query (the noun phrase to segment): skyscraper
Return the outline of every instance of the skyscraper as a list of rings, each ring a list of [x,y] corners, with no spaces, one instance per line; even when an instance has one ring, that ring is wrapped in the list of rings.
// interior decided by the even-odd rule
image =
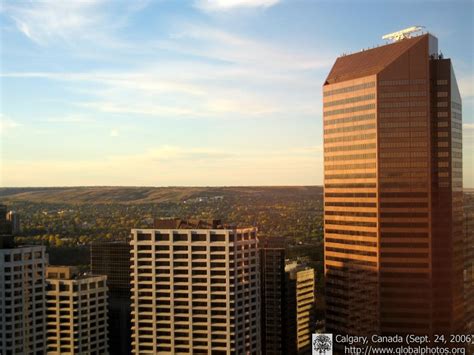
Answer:
[[[19,246],[17,247],[0,248],[0,354],[10,355],[15,354],[41,354],[45,352],[46,338],[46,293],[45,268],[48,260],[44,246]]]
[[[468,333],[474,332],[474,257],[474,205],[471,205],[469,211],[465,211],[465,225],[464,223],[465,231],[465,266],[464,270],[465,298],[464,296],[466,319]]]
[[[315,324],[314,314],[315,298],[315,276],[314,269],[296,261],[288,261],[285,266],[285,275],[283,305],[282,327],[284,331],[283,344],[283,350],[282,354],[307,354],[311,353],[311,339]]]
[[[259,275],[256,228],[240,228],[224,225],[217,221],[157,220],[154,229],[132,229],[132,350],[133,354],[178,353],[189,353],[192,349],[194,353],[251,354],[260,354],[260,330]]]
[[[131,313],[130,301],[131,295],[130,290],[131,286],[130,269],[130,244],[128,240],[123,241],[101,242],[95,242],[91,244],[91,270],[92,274],[103,275],[107,275],[108,296],[108,319],[109,341],[109,353],[120,355],[131,354]]]
[[[403,38],[390,44],[339,57],[333,66],[323,86],[325,186],[325,264],[327,307],[326,321],[328,330],[337,333],[360,334],[420,333],[424,334],[459,333],[464,327],[463,305],[462,160],[461,101],[451,61],[439,55],[437,39],[428,33],[410,38]]]
[[[282,326],[284,310],[285,267],[285,242],[284,238],[274,237],[259,237],[260,270],[261,320],[261,332],[262,354],[274,355],[283,354],[283,339],[285,335],[285,331]]]
[[[7,218],[7,209],[6,205],[0,205],[0,354],[41,354],[45,352],[46,338],[46,292],[45,269],[48,260],[44,246],[15,246],[12,234],[12,224]]]
[[[107,295],[106,276],[80,274],[77,269],[69,266],[49,266],[46,275],[48,284],[47,299],[47,354],[86,354],[97,355],[108,354],[107,343],[108,339],[107,332]]]

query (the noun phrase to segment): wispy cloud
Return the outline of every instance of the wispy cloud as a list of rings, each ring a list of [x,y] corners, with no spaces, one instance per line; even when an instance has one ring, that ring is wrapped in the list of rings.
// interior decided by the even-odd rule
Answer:
[[[90,31],[83,30],[96,27],[101,21],[101,15],[96,9],[105,2],[101,0],[67,1],[46,0],[40,1],[25,1],[9,2],[4,4],[2,10],[5,13],[13,20],[19,31],[31,40],[39,44],[45,44],[56,39],[67,40],[71,38],[80,38]]]
[[[273,117],[277,115],[320,115],[319,105],[314,105],[314,96],[320,93],[320,82],[315,75],[315,71],[325,70],[331,63],[331,55],[307,49],[283,47],[253,38],[249,38],[212,27],[186,24],[188,25],[176,25],[177,30],[169,38],[150,42],[150,51],[156,55],[162,51],[173,52],[183,57],[178,61],[160,61],[158,65],[152,61],[140,62],[136,69],[121,72],[99,71],[53,73],[55,72],[13,72],[0,74],[5,77],[26,78],[42,78],[52,80],[71,82],[74,90],[87,94],[92,99],[83,99],[75,104],[100,113],[129,114],[154,117],[177,118],[240,118]],[[195,56],[206,59],[196,60]]]
[[[232,9],[241,8],[267,8],[278,4],[281,0],[196,0],[196,6],[201,9],[205,11],[227,11]]]
[[[0,134],[2,134],[6,133],[6,132],[19,127],[21,126],[21,124],[2,114],[0,114]]]
[[[91,117],[86,115],[76,114],[69,114],[65,115],[50,117],[45,118],[47,119],[42,119],[41,121],[53,123],[68,123],[81,124],[95,122],[95,121],[96,120]]]

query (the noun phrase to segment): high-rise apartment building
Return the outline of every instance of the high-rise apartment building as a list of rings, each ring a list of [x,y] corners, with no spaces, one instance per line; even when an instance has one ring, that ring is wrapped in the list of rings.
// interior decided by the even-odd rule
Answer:
[[[48,285],[47,298],[47,354],[84,354],[97,355],[108,354],[107,317],[107,295],[106,276],[81,274],[75,268],[67,266],[51,266],[47,268],[46,275]]]
[[[283,308],[284,304],[285,266],[285,242],[284,238],[274,237],[259,237],[260,272],[261,318],[261,334],[262,354],[274,355],[283,354],[283,348],[282,343],[286,333],[282,326],[284,312],[287,312]]]
[[[10,355],[15,354],[44,354],[46,342],[46,310],[45,299],[46,293],[45,270],[48,260],[44,246],[14,246],[13,227],[11,222],[8,218],[7,206],[0,204],[0,354]]]
[[[283,312],[282,327],[284,331],[283,344],[283,350],[282,354],[311,354],[311,342],[315,324],[314,316],[315,296],[315,274],[313,269],[296,261],[289,261],[285,266],[285,276],[283,304],[284,314]]]
[[[458,333],[464,329],[463,300],[462,166],[461,100],[451,62],[438,54],[437,39],[428,33],[360,52],[338,57],[323,86],[324,134],[325,234],[325,264],[327,307],[326,318],[328,332],[349,334]]]
[[[0,354],[4,355],[23,354],[43,354],[45,350],[46,340],[46,293],[45,270],[47,262],[45,247],[41,246],[16,246],[9,245],[5,247],[0,247]]]
[[[130,243],[126,240],[121,241],[101,242],[95,242],[91,244],[91,270],[92,274],[103,275],[107,275],[108,296],[108,320],[109,342],[109,353],[119,355],[126,355],[131,353],[131,309],[130,304],[131,300],[130,255]]]
[[[467,331],[471,334],[474,332],[474,205],[471,205],[469,211],[465,211],[465,222],[464,226],[465,230],[465,263],[464,272],[465,298],[464,296]]]
[[[132,350],[134,354],[179,353],[229,354],[260,354],[260,335],[259,272],[256,229],[222,225],[219,221],[206,222],[202,221],[163,220],[155,222],[155,229],[132,229],[132,252]]]

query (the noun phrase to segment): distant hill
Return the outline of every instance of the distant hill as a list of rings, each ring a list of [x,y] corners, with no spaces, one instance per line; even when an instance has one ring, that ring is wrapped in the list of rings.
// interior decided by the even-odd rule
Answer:
[[[99,186],[97,187],[73,187],[17,188],[0,188],[0,202],[19,201],[50,203],[70,203],[77,204],[88,203],[99,204],[110,203],[133,204],[176,202],[203,200],[216,198],[237,199],[249,197],[253,199],[277,200],[315,198],[321,198],[322,186],[303,186],[269,187],[262,186],[250,187],[115,187]]]

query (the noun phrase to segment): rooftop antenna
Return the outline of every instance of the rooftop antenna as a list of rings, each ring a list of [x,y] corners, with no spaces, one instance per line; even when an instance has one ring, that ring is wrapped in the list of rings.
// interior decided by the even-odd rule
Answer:
[[[413,33],[420,32],[425,27],[423,26],[413,26],[399,31],[387,34],[382,37],[382,39],[388,40],[392,42],[396,42],[404,39],[411,38]]]

